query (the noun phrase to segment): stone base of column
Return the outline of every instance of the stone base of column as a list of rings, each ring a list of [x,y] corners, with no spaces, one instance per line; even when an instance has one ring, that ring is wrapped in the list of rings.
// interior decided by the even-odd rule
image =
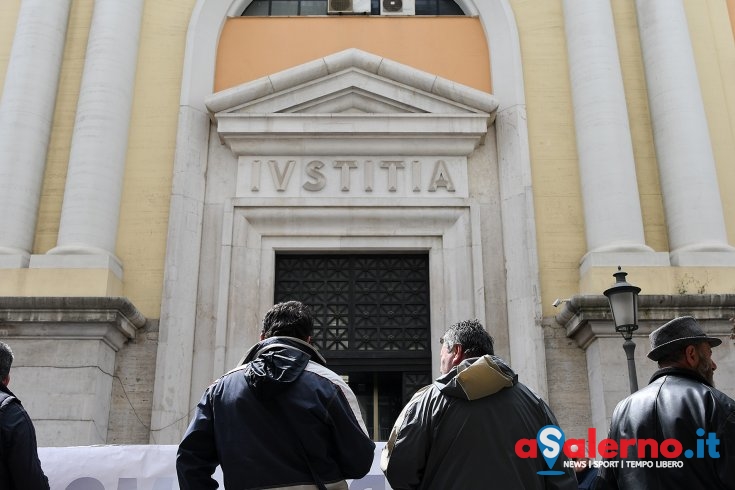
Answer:
[[[106,269],[111,271],[118,279],[122,280],[123,276],[123,269],[121,261],[116,257],[100,250],[98,253],[81,253],[76,250],[72,253],[63,253],[63,249],[57,248],[44,255],[33,255],[30,257],[29,268],[82,269]]]
[[[641,266],[649,267],[662,266],[671,266],[669,253],[663,252],[656,252],[652,251],[620,252],[588,252],[582,259],[580,263],[580,275],[586,275],[592,268],[599,267],[615,267],[620,266],[624,267]]]
[[[672,266],[696,266],[719,267],[731,267],[735,266],[735,247],[720,244],[708,245],[704,244],[678,249],[670,252],[670,258]]]
[[[26,254],[4,254],[0,250],[0,269],[16,269],[27,268],[29,264],[30,255]]]

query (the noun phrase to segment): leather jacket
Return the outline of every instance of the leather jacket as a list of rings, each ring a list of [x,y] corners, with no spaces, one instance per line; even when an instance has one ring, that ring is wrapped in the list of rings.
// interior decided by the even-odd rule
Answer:
[[[176,465],[181,490],[200,490],[217,488],[217,483],[211,477],[217,465],[221,465],[225,488],[239,489],[286,488],[301,485],[314,486],[313,472],[329,488],[346,488],[345,479],[362,478],[370,469],[374,456],[374,444],[367,434],[355,396],[342,378],[326,368],[324,358],[307,343],[292,337],[271,337],[255,345],[246,356],[242,365],[221,377],[206,390],[197,407],[193,418],[179,446]]]
[[[35,430],[31,420],[20,402],[4,384],[0,383],[0,489],[7,490],[49,490],[49,484],[43,471],[38,457]]]
[[[624,439],[652,439],[660,443],[667,439],[675,439],[681,443],[682,453],[678,458],[669,459],[660,454],[658,458],[651,457],[648,446],[641,457],[638,453],[638,445],[632,446],[625,458],[620,453],[609,461],[618,461],[618,467],[603,468],[596,489],[646,490],[683,489],[735,490],[735,401],[713,387],[695,371],[681,368],[664,368],[653,374],[649,385],[621,401],[615,408],[608,437],[616,441]],[[715,437],[720,441],[710,453],[710,445],[703,442],[709,437]],[[653,467],[633,466],[638,462],[652,461]],[[691,458],[686,457],[686,450],[692,450]],[[697,435],[698,428],[705,430],[701,436]],[[681,465],[663,468],[663,464]]]
[[[382,454],[381,466],[393,490],[417,489],[442,490],[486,490],[494,488],[531,490],[550,489],[577,490],[577,484],[572,468],[562,468],[566,458],[562,453],[552,469],[564,472],[560,475],[538,475],[538,471],[550,470],[542,457],[524,459],[514,453],[516,444],[520,439],[535,439],[539,430],[546,425],[558,425],[555,417],[546,403],[517,380],[515,373],[498,357],[486,355],[482,357],[467,359],[430,385],[417,392],[400,414]]]

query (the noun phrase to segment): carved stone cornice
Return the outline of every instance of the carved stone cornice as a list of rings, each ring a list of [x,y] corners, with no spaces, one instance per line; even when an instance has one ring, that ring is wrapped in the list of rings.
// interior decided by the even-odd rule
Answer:
[[[655,329],[674,317],[688,315],[695,317],[709,334],[720,337],[727,337],[733,334],[733,327],[731,319],[735,316],[735,294],[708,294],[704,295],[642,295],[638,297],[639,319],[639,329],[634,333],[634,337],[646,338]],[[565,327],[568,337],[573,338],[581,348],[586,348],[595,338],[617,338],[621,335],[615,331],[608,301],[604,295],[575,295],[561,305],[561,311],[555,317],[556,323]]]
[[[221,141],[237,155],[405,155],[467,156],[480,144],[494,118],[499,104],[493,95],[358,49],[349,49],[296,67],[216,93],[207,98],[206,104]]]
[[[19,339],[38,338],[66,340],[101,340],[117,352],[128,339],[134,338],[137,330],[145,325],[147,319],[127,298],[119,297],[0,297],[0,338],[12,338]]]

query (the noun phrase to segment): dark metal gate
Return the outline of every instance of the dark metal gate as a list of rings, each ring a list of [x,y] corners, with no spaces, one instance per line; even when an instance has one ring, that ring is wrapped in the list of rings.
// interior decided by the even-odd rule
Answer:
[[[368,373],[374,373],[369,384],[377,391],[381,382],[394,384],[395,374],[400,374],[400,399],[389,404],[400,408],[418,388],[431,382],[429,258],[427,253],[395,254],[302,254],[278,253],[275,262],[275,302],[298,300],[310,306],[315,316],[314,344],[326,358],[330,367],[336,372],[363,380]],[[383,439],[383,424],[381,415],[380,430]]]

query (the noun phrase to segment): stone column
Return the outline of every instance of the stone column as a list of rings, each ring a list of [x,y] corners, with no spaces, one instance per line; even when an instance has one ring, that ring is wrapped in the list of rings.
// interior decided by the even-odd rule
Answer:
[[[735,265],[735,249],[728,244],[713,152],[684,7],[681,0],[636,0],[636,6],[653,132],[668,230],[672,265]]]
[[[108,267],[121,276],[122,268],[115,254],[121,197],[134,87],[143,5],[143,0],[96,0],[91,25],[74,129],[57,245],[45,258],[34,256],[30,267]]]
[[[22,0],[0,105],[0,211],[0,268],[18,268],[27,266],[33,244],[40,197],[52,124],[71,2],[70,0]]]
[[[647,253],[634,263],[648,264],[656,257],[645,243],[644,231],[628,117],[612,12],[609,0],[564,0],[563,4],[576,135],[585,217],[585,225],[588,251],[585,261],[600,265],[611,265],[620,261],[620,253],[626,253],[625,263],[631,263],[630,253]],[[668,257],[663,257],[664,262],[668,265]]]

